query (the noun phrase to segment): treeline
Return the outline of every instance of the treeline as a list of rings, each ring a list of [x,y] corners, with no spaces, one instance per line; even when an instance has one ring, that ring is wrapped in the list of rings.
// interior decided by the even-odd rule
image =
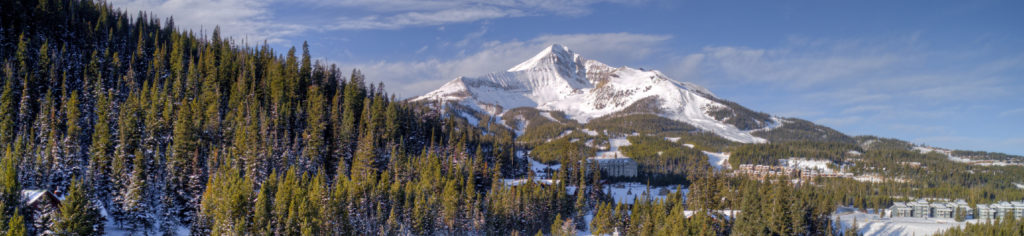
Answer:
[[[638,163],[638,175],[636,179],[641,182],[658,185],[679,184],[689,185],[690,181],[695,177],[701,175],[712,169],[705,154],[699,150],[687,147],[670,141],[660,136],[631,136],[627,138],[632,143],[628,146],[620,147],[620,151],[626,156],[630,157]]]
[[[887,138],[882,138],[874,136],[856,136],[854,138],[861,147],[865,150],[909,150],[913,148],[913,144],[902,140]]]
[[[664,200],[651,201],[644,197],[640,197],[631,205],[605,203],[598,206],[590,226],[590,232],[596,234],[608,234],[617,231],[624,235],[843,235],[833,227],[833,222],[829,217],[834,210],[834,197],[821,192],[819,187],[811,185],[794,185],[785,179],[777,179],[767,182],[761,182],[729,177],[710,171],[708,174],[697,178],[690,186],[690,193],[683,199],[678,192],[668,194]],[[553,232],[563,232],[558,226],[557,220],[551,227]],[[640,196],[650,196],[651,193],[644,193]]]
[[[942,236],[954,236],[977,235],[1024,235],[1024,219],[1005,219],[975,224],[967,224],[962,227],[958,227],[940,232],[935,235]]]
[[[106,226],[130,231],[174,233],[187,228],[197,233],[265,229],[272,226],[243,224],[246,206],[272,208],[276,232],[323,231],[350,228],[360,230],[387,219],[392,208],[401,219],[412,219],[399,208],[434,214],[444,191],[487,193],[492,177],[519,172],[513,164],[514,137],[507,133],[483,132],[461,122],[438,116],[434,110],[400,102],[385,92],[382,85],[365,85],[363,76],[356,70],[344,77],[338,67],[311,60],[309,48],[293,49],[282,55],[265,45],[250,47],[220,36],[219,27],[206,34],[178,30],[172,19],[161,20],[143,12],[132,16],[103,2],[73,0],[23,1],[0,2],[0,113],[0,148],[8,154],[2,168],[16,170],[3,193],[3,216],[19,215],[28,233],[97,234]],[[31,219],[20,201],[20,189],[47,189],[65,198],[59,217]],[[327,206],[327,200],[350,203],[347,213],[331,215],[348,219],[309,223],[302,215],[344,211],[314,210],[312,206]],[[458,206],[484,207],[467,203],[487,200],[480,195],[459,195]],[[411,184],[391,185],[421,179],[445,186],[422,187]],[[408,231],[440,227],[412,227],[412,221],[398,221]],[[392,206],[430,200],[420,208]],[[261,196],[276,199],[272,204],[255,200]],[[7,219],[1,225],[20,225]],[[444,168],[420,169],[443,164]],[[327,198],[336,193],[347,197]]]
[[[937,153],[922,153],[909,149],[905,143],[895,140],[870,137],[857,137],[870,148],[865,151],[858,145],[841,143],[797,142],[762,144],[741,144],[734,149],[729,161],[735,168],[740,164],[754,164],[777,165],[779,159],[794,157],[827,160],[834,164],[833,169],[847,172],[857,175],[865,175],[878,177],[880,182],[864,182],[846,178],[820,178],[813,181],[826,192],[843,197],[835,199],[836,204],[864,209],[875,208],[887,208],[895,201],[905,201],[920,197],[964,199],[971,204],[985,204],[1000,201],[1013,201],[1024,199],[1024,193],[1014,184],[1024,178],[1024,166],[982,166],[952,161],[946,155]]]
[[[815,124],[805,120],[794,118],[785,118],[780,127],[764,130],[759,130],[752,132],[753,135],[767,139],[770,142],[783,142],[806,141],[824,142],[845,143],[853,144],[857,141],[842,133],[831,128]]]
[[[834,163],[842,163],[850,155],[849,151],[858,151],[861,149],[855,145],[846,143],[804,141],[789,142],[760,144],[744,144],[734,148],[728,162],[736,169],[741,164],[751,164],[774,165],[778,165],[778,160],[793,157],[797,157],[824,160],[828,160]]]
[[[667,132],[692,132],[698,130],[691,125],[659,116],[654,114],[614,114],[594,119],[589,121],[584,127],[591,130],[595,130],[601,132],[607,132],[607,135],[614,136],[621,136],[630,135],[635,132],[643,134],[654,135],[661,134]]]
[[[520,127],[524,127],[523,134],[517,137],[517,142],[521,144],[531,146],[542,145],[550,140],[558,137],[564,133],[581,126],[574,121],[565,119],[563,113],[555,111],[553,112],[545,111],[548,115],[542,115],[540,111],[534,108],[524,107],[514,108],[504,113],[502,118],[511,128],[516,129]]]
[[[542,163],[547,164],[570,163],[576,163],[586,159],[586,158],[595,156],[597,149],[589,146],[579,138],[564,137],[549,141],[534,147],[530,152],[530,156]]]
[[[974,151],[954,150],[950,153],[954,156],[975,160],[996,160],[1013,162],[1020,163],[1024,163],[1024,156],[1006,154],[1004,153],[992,152],[978,151]]]
[[[889,150],[870,150],[859,156],[847,169],[851,173],[862,174],[875,173],[883,176],[902,179],[907,183],[895,184],[891,187],[900,188],[893,191],[893,195],[904,195],[938,197],[955,199],[962,198],[973,204],[978,203],[990,203],[995,201],[1016,200],[1024,199],[1024,193],[1013,184],[1024,178],[1024,166],[981,166],[951,161],[945,154],[933,153],[922,154],[916,151],[897,149]]]

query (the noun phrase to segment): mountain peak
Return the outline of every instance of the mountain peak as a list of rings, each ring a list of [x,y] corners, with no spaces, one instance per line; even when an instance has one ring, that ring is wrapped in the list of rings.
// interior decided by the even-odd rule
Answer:
[[[523,71],[554,67],[572,68],[582,64],[583,60],[581,56],[575,53],[567,47],[560,44],[552,44],[541,51],[529,59],[509,69],[508,72]]]
[[[582,124],[594,119],[625,114],[652,114],[691,125],[700,130],[713,132],[729,140],[750,143],[764,142],[767,140],[753,135],[754,131],[771,129],[782,124],[779,120],[768,115],[752,112],[736,104],[719,99],[706,89],[691,83],[674,81],[656,70],[635,69],[628,67],[611,67],[594,60],[587,60],[567,47],[559,44],[551,44],[532,57],[504,72],[492,73],[477,77],[460,77],[425,95],[417,98],[412,101],[452,101],[503,120],[506,111],[522,107],[546,111],[558,111]]]

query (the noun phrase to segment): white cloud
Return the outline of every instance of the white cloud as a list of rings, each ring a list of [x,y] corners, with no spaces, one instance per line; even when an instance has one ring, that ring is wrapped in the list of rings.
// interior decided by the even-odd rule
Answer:
[[[369,80],[384,81],[389,85],[388,90],[394,92],[401,97],[417,96],[439,87],[444,83],[458,76],[479,76],[487,73],[503,71],[529,58],[547,46],[556,43],[564,45],[590,59],[595,59],[610,63],[627,61],[646,57],[655,52],[671,36],[624,33],[609,33],[605,34],[585,34],[543,35],[527,41],[514,40],[505,42],[495,41],[482,43],[482,49],[474,53],[450,60],[398,61],[383,61],[364,63],[342,63],[361,69]]]
[[[173,16],[175,25],[180,29],[197,31],[201,29],[207,34],[211,33],[215,26],[220,26],[223,37],[232,37],[239,41],[245,39],[252,44],[260,43],[264,40],[274,43],[286,43],[285,37],[296,35],[310,29],[310,26],[280,23],[273,20],[273,12],[268,10],[268,5],[272,2],[264,0],[111,0],[110,3],[117,8],[121,8],[133,14],[140,11],[153,13],[163,19]]]
[[[474,0],[358,0],[326,1],[322,0],[305,0],[304,2],[327,7],[340,7],[359,10],[367,14],[358,15],[354,17],[349,16],[338,18],[337,22],[327,29],[359,30],[366,29],[384,29],[389,30],[421,26],[434,26],[455,23],[464,23],[503,18],[520,17],[534,15],[548,15],[577,16],[589,14],[591,5],[604,2],[621,3],[629,3],[642,2],[642,0],[582,0],[560,1],[538,0],[498,0],[494,1]]]
[[[625,4],[633,4],[647,1],[645,0],[565,0],[561,1],[539,0],[299,0],[302,2],[324,7],[337,7],[356,8],[371,12],[382,13],[409,12],[426,12],[475,6],[487,6],[505,8],[526,9],[536,12],[546,12],[561,15],[577,15],[590,14],[589,6],[595,4],[603,2]]]
[[[521,16],[525,15],[521,10],[515,9],[503,9],[495,7],[470,7],[468,8],[448,9],[429,12],[409,12],[396,15],[386,16],[373,15],[360,18],[355,18],[343,17],[338,19],[338,24],[328,27],[335,30],[342,29],[348,30],[357,29],[396,29],[414,26],[433,26],[453,23],[472,22],[480,20],[503,18]]]
[[[209,34],[215,26],[221,26],[223,36],[258,44],[265,40],[271,43],[285,45],[294,43],[287,39],[312,31],[353,30],[379,29],[390,30],[412,27],[438,26],[442,31],[447,24],[476,22],[504,18],[543,15],[578,16],[589,14],[592,5],[604,2],[626,4],[646,1],[642,0],[580,0],[558,1],[536,0],[376,0],[300,0],[296,1],[278,0],[109,0],[112,5],[132,13],[141,11],[154,13],[159,18],[173,17],[178,29],[201,31]],[[321,12],[332,12],[332,16],[322,17],[304,17],[298,22],[278,17],[282,7],[291,8],[285,12],[295,10],[312,14],[324,14]]]

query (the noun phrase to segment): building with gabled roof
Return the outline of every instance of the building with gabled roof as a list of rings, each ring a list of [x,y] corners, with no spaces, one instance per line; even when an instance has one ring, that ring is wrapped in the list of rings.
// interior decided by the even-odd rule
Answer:
[[[21,203],[26,207],[27,217],[36,228],[49,228],[56,218],[60,210],[61,200],[48,190],[21,190]]]

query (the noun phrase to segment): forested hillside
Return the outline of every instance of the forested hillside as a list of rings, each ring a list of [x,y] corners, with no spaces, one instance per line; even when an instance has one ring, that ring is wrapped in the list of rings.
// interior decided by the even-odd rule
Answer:
[[[315,50],[304,44],[281,53],[265,43],[221,36],[219,27],[198,32],[176,27],[173,18],[121,11],[103,1],[82,0],[0,0],[0,235],[97,235],[115,233],[177,235],[463,235],[614,233],[627,235],[843,235],[831,216],[838,204],[880,209],[901,196],[967,198],[971,204],[1024,197],[1012,184],[1024,176],[1021,166],[973,166],[948,160],[938,154],[921,154],[896,141],[870,145],[805,121],[795,128],[767,132],[769,144],[740,144],[680,122],[649,114],[628,114],[599,118],[583,125],[560,113],[521,108],[502,117],[444,111],[428,104],[398,100],[380,84],[368,84],[359,70],[312,60]],[[827,160],[831,165],[856,174],[881,174],[906,181],[862,182],[849,179],[816,179],[812,184],[775,176],[761,181],[710,166],[708,152],[732,156],[728,164],[773,164],[793,156]],[[641,178],[627,179],[674,186],[674,193],[637,192],[630,204],[616,203],[606,185],[618,183],[586,159],[611,146],[610,138],[628,141],[620,152],[638,162]],[[37,212],[39,206],[27,206],[26,193],[52,193],[59,202],[53,212]],[[533,171],[533,163],[560,164],[543,178]],[[759,125],[738,119],[729,121],[749,129]],[[740,109],[730,113],[761,117],[766,115]],[[984,232],[972,226],[963,232]],[[658,193],[660,200],[647,199]]]
[[[341,232],[429,232],[436,229],[463,229],[482,226],[484,203],[503,194],[485,194],[491,181],[502,165],[511,166],[512,138],[506,131],[481,135],[481,130],[448,121],[429,111],[397,101],[384,90],[384,85],[367,85],[357,69],[344,75],[339,67],[311,60],[308,47],[278,53],[265,44],[221,37],[218,27],[208,32],[183,31],[175,27],[172,17],[162,20],[144,13],[132,14],[115,10],[103,2],[68,0],[49,1],[2,1],[0,24],[0,111],[0,149],[4,150],[4,164],[3,215],[24,222],[28,233],[46,232],[92,234],[111,228],[138,232],[249,233],[295,233],[330,234]],[[22,189],[46,189],[64,198],[60,216],[50,219],[28,219],[18,197]]]

